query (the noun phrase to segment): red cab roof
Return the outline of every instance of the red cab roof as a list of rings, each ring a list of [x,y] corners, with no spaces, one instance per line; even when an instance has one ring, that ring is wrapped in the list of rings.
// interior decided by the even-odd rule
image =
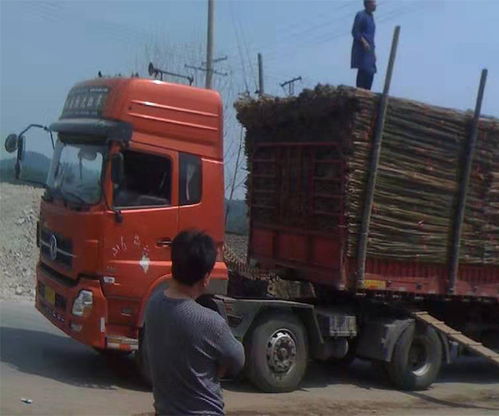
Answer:
[[[222,101],[219,93],[215,91],[155,80],[136,78],[99,78],[77,84],[70,92],[65,107],[66,108],[69,98],[77,92],[90,88],[94,91],[101,89],[105,92],[101,110],[99,117],[110,120],[119,120],[129,122],[133,127],[133,133],[132,140],[143,143],[199,155],[215,159],[222,160],[223,154],[222,132],[223,126]]]

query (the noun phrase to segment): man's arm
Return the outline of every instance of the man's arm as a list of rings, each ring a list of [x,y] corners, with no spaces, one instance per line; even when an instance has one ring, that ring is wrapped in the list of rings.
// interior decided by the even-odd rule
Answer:
[[[243,345],[234,337],[229,327],[225,321],[221,320],[219,328],[219,336],[217,341],[218,365],[218,373],[219,377],[226,376],[235,376],[240,372],[244,365],[245,357]]]
[[[365,26],[365,18],[363,13],[359,12],[355,17],[353,26],[352,31],[352,35],[355,40],[361,42],[367,52],[368,51],[370,50],[370,46],[368,42],[366,40],[363,35],[363,29]]]

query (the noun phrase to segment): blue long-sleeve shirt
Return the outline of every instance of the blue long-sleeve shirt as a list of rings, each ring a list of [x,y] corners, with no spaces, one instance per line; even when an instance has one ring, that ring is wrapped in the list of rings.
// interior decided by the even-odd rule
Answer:
[[[353,41],[351,59],[351,67],[360,69],[368,72],[375,73],[376,69],[375,44],[374,40],[375,36],[375,22],[372,14],[362,10],[356,14],[352,30]],[[364,38],[368,43],[370,47],[369,51],[366,50],[360,38]]]

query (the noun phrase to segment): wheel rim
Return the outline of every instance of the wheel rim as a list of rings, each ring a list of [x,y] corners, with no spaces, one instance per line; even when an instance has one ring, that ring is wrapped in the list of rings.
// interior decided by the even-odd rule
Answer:
[[[274,332],[267,343],[267,352],[266,350],[267,362],[269,367],[275,375],[282,375],[292,370],[296,363],[296,344],[291,332],[285,329],[281,329]]]
[[[411,370],[413,374],[417,376],[421,376],[427,372],[430,366],[429,357],[428,351],[425,344],[416,340],[415,339],[410,348],[408,358],[408,363]]]

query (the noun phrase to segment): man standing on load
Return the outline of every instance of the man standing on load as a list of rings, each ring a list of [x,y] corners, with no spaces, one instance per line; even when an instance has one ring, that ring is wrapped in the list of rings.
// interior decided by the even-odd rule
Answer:
[[[361,88],[370,90],[372,85],[373,79],[376,72],[376,64],[375,45],[374,41],[375,35],[375,25],[373,13],[376,9],[376,0],[364,0],[364,9],[356,14],[352,30],[353,41],[351,59],[351,68],[358,68],[356,83],[357,88]]]

